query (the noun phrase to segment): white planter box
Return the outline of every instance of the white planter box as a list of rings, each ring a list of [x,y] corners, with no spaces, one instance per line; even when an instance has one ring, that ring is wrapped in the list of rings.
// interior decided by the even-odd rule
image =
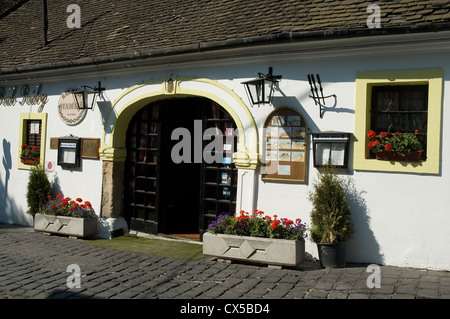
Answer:
[[[206,256],[212,256],[220,259],[235,260],[279,266],[297,267],[305,258],[305,244],[304,240],[291,240],[275,239],[218,234],[212,234],[208,232],[203,235],[203,254]]]
[[[41,214],[36,214],[34,218],[34,226],[35,230],[44,232],[49,233],[53,233],[65,235],[82,238],[96,235],[97,231],[97,218],[78,218],[62,216],[56,216]]]

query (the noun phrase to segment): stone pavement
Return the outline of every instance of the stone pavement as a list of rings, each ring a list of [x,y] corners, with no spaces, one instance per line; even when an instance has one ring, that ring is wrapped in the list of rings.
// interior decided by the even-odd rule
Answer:
[[[450,298],[450,271],[433,271],[385,266],[381,266],[381,288],[369,288],[366,281],[374,272],[367,272],[367,265],[351,264],[341,269],[320,269],[317,263],[305,262],[300,269],[272,269],[262,266],[220,263],[207,258],[196,261],[187,261],[158,257],[145,254],[103,248],[82,244],[83,240],[57,236],[50,236],[35,232],[33,228],[12,225],[0,224],[0,299],[72,299],[76,298],[105,299],[171,299],[176,298],[191,299],[282,299],[379,299]],[[78,265],[82,276],[77,278],[68,266],[73,264]]]

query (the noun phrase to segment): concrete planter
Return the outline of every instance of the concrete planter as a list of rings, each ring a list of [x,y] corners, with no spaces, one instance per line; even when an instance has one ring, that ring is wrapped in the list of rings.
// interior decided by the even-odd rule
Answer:
[[[34,227],[36,231],[66,235],[75,237],[79,238],[90,237],[96,235],[97,231],[97,218],[78,218],[63,216],[56,216],[41,214],[36,214],[34,218]]]
[[[236,260],[248,262],[266,264],[270,266],[282,266],[295,267],[305,260],[305,244],[304,240],[291,240],[275,239],[218,234],[212,234],[208,232],[203,235],[203,255],[216,257],[220,259],[231,260]]]

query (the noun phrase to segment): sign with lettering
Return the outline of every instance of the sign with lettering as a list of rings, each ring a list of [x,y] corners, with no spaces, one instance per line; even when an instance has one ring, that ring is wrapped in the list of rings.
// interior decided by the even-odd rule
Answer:
[[[61,96],[58,102],[58,113],[62,121],[66,124],[71,126],[79,124],[85,118],[87,111],[86,109],[82,110],[78,109],[78,107],[74,95],[70,92],[64,92]]]
[[[48,95],[41,93],[43,85],[41,84],[37,87],[37,91],[33,90],[32,94],[30,94],[30,89],[29,85],[25,85],[21,86],[20,90],[15,86],[9,89],[11,92],[9,96],[6,91],[5,87],[0,87],[0,105],[9,106],[15,106],[17,102],[22,106],[26,104],[29,105],[39,105],[38,112],[42,112],[44,107],[48,100]],[[21,95],[21,99],[16,97],[18,90]]]

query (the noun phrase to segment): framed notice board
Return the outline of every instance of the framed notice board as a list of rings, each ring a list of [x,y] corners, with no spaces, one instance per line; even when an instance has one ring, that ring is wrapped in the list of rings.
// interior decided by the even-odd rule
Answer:
[[[301,183],[307,183],[308,152],[309,148],[308,141],[308,131],[307,124],[304,117],[297,110],[287,107],[277,108],[277,109],[270,114],[265,121],[263,135],[263,152],[262,179],[265,181],[281,181]]]

